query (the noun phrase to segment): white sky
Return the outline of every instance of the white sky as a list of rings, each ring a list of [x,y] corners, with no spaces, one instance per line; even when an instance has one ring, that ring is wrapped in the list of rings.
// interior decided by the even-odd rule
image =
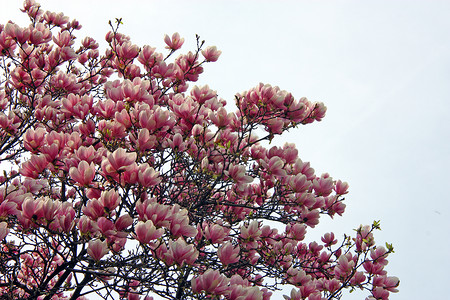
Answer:
[[[310,239],[317,238],[325,232],[349,233],[360,224],[369,224],[374,220],[381,220],[382,231],[375,234],[378,243],[393,242],[396,253],[391,256],[387,271],[401,279],[400,293],[391,295],[392,300],[408,299],[447,298],[450,239],[450,201],[446,189],[450,183],[448,172],[450,168],[450,123],[448,119],[450,109],[450,1],[131,1],[60,1],[40,0],[44,9],[63,13],[80,21],[83,26],[82,36],[89,35],[101,42],[108,30],[107,20],[123,17],[122,32],[131,36],[133,42],[140,46],[147,44],[163,49],[163,34],[178,32],[186,39],[184,51],[194,49],[196,32],[209,45],[216,45],[223,53],[218,62],[206,65],[200,85],[207,84],[231,103],[236,92],[242,92],[261,82],[277,85],[293,93],[296,98],[305,96],[314,101],[324,101],[328,108],[327,116],[321,123],[314,123],[291,132],[276,142],[295,142],[304,161],[310,161],[317,173],[328,172],[335,178],[350,182],[350,193],[347,198],[347,210],[343,217],[330,221],[323,219],[321,225],[310,231]],[[0,11],[0,24],[10,19],[22,25],[26,25],[26,17],[18,11],[23,1],[9,0]],[[350,300],[364,298],[361,294],[343,297]]]

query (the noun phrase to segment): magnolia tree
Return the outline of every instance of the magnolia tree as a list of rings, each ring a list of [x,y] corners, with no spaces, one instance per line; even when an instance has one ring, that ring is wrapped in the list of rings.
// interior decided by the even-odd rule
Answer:
[[[206,62],[215,62],[222,53],[215,47],[206,47],[198,37],[196,50],[175,56],[185,40],[177,34],[165,37],[166,53],[159,53],[152,46],[135,46],[128,37],[118,32],[119,19],[105,36],[109,48],[101,55],[97,42],[89,36],[76,43],[75,32],[82,26],[60,13],[45,12],[32,0],[26,0],[23,9],[32,22],[27,28],[10,22],[0,26],[1,79],[0,84],[0,156],[3,172],[0,178],[0,298],[5,299],[85,299],[95,295],[105,299],[151,299],[155,297],[169,299],[267,299],[280,287],[291,286],[292,291],[284,298],[317,300],[341,298],[343,290],[365,289],[369,299],[388,299],[390,292],[396,292],[399,281],[396,277],[388,277],[385,268],[392,246],[376,246],[372,233],[380,224],[359,227],[353,237],[347,236],[339,243],[333,233],[326,233],[320,241],[307,243],[305,237],[308,228],[314,228],[322,215],[334,216],[344,213],[343,195],[347,193],[348,184],[324,174],[318,177],[308,163],[301,160],[294,145],[266,147],[273,137],[295,127],[322,120],[326,109],[322,103],[313,103],[304,98],[296,99],[288,92],[263,84],[235,96],[235,112],[229,112],[223,99],[207,86],[189,88],[189,82],[196,82]]]

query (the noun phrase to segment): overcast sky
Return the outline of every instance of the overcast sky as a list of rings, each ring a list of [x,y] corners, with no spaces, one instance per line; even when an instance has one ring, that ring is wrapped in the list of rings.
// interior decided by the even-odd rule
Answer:
[[[309,239],[314,239],[329,231],[353,234],[352,230],[362,224],[371,224],[373,220],[381,220],[382,231],[374,235],[378,244],[393,243],[395,250],[387,267],[389,274],[401,278],[400,293],[392,295],[390,299],[448,299],[450,231],[450,200],[446,189],[450,184],[450,120],[450,1],[130,1],[56,1],[40,0],[44,10],[63,12],[83,25],[81,36],[89,35],[103,43],[108,20],[123,17],[121,32],[131,36],[133,42],[140,46],[147,44],[162,49],[164,33],[179,32],[186,40],[183,50],[194,50],[196,33],[206,40],[207,45],[215,45],[223,52],[218,62],[206,65],[205,72],[198,84],[207,84],[223,98],[232,103],[234,94],[252,88],[260,82],[272,84],[291,92],[297,98],[304,96],[313,101],[323,101],[328,107],[326,119],[292,131],[276,143],[295,142],[302,160],[309,161],[318,174],[328,172],[334,178],[348,181],[351,189],[346,201],[347,211],[343,216],[330,221],[324,218],[319,226],[310,231]],[[25,16],[18,11],[23,1],[11,0],[1,5],[0,24],[11,19],[23,26],[27,24]],[[364,299],[360,293],[342,299]]]

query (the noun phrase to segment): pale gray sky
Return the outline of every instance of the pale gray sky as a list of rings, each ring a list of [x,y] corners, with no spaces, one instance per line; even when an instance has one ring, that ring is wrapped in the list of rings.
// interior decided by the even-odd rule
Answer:
[[[179,32],[186,40],[183,50],[195,48],[195,34],[199,34],[210,45],[216,45],[223,53],[218,62],[207,65],[198,85],[207,84],[231,103],[236,92],[242,92],[261,82],[277,85],[299,97],[305,96],[312,100],[325,102],[328,108],[327,116],[322,122],[312,124],[291,132],[276,142],[295,142],[304,161],[310,161],[318,174],[328,171],[332,177],[350,182],[350,192],[347,198],[347,210],[344,216],[331,221],[323,219],[321,225],[310,231],[309,238],[314,239],[329,231],[352,233],[359,224],[369,224],[374,220],[381,220],[382,229],[374,238],[381,244],[392,242],[397,252],[391,256],[387,271],[401,279],[400,293],[391,295],[392,300],[408,299],[447,298],[450,239],[450,200],[445,188],[449,187],[450,151],[450,55],[450,1],[162,1],[60,1],[40,0],[44,9],[63,13],[79,20],[83,27],[82,36],[89,35],[102,42],[108,29],[107,20],[123,17],[122,32],[131,36],[133,42],[141,46],[147,44],[163,49],[164,33]],[[11,0],[0,9],[0,24],[10,19],[25,26],[27,18],[18,11],[23,1]],[[348,295],[344,299],[363,299],[362,294]]]

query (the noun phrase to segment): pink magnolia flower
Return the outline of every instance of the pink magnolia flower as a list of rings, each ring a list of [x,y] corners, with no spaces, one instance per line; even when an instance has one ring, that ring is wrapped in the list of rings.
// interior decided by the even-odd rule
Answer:
[[[155,52],[156,48],[151,47],[147,45],[143,46],[145,47],[142,47],[138,57],[138,61],[145,66],[149,66],[153,64],[154,63],[156,59]]]
[[[131,121],[129,113],[125,110],[127,109],[124,109],[120,112],[116,111],[115,113],[115,117],[116,121],[120,123],[126,128],[130,128],[131,124],[132,124]]]
[[[207,157],[205,156],[202,160],[200,166],[202,170],[207,170],[209,165],[209,161]]]
[[[58,32],[58,33],[55,38],[55,36],[53,36],[53,40],[58,46],[62,48],[67,46],[71,46],[74,43],[73,38],[70,33],[69,31],[64,31],[62,32]]]
[[[76,182],[81,186],[89,186],[92,182],[95,176],[95,166],[92,162],[89,164],[85,161],[81,161],[78,165],[78,167],[71,167],[69,171],[69,176]]]
[[[176,71],[175,66],[173,63],[167,64],[163,61],[158,61],[153,67],[151,70],[151,74],[156,78],[168,78],[172,76],[172,74]]]
[[[101,116],[105,118],[110,118],[115,114],[116,110],[115,111],[116,105],[116,104],[113,100],[109,99],[107,99],[103,101],[100,101],[96,104],[95,109],[96,114]],[[110,90],[107,90],[107,93],[111,93]]]
[[[277,176],[282,176],[280,177],[286,176],[286,171],[282,168],[284,167],[284,163],[283,161],[280,157],[276,156],[275,156],[271,158],[270,159],[267,165],[267,168],[270,173]]]
[[[172,213],[170,206],[157,203],[154,198],[148,199],[143,202],[137,202],[136,209],[139,215],[139,219],[144,221],[151,220],[155,226],[160,227],[166,227],[170,226],[170,222]]]
[[[380,263],[375,263],[371,261],[367,261],[363,263],[363,266],[367,273],[372,274],[381,275],[385,275],[386,273],[386,271],[384,269],[384,265]]]
[[[181,152],[185,151],[186,149],[186,144],[184,143],[182,135],[180,133],[176,133],[171,140],[168,141],[169,144],[172,149],[176,149]]]
[[[27,150],[31,151],[35,151],[41,147],[45,137],[45,134],[48,132],[43,128],[40,127],[35,130],[31,128],[26,131],[24,137],[24,146]]]
[[[141,185],[145,187],[149,187],[154,186],[160,183],[162,181],[159,177],[159,172],[156,172],[153,168],[148,165],[148,163],[144,163],[139,166],[138,171],[138,180]]]
[[[119,205],[121,200],[120,195],[114,190],[112,189],[108,191],[102,191],[101,195],[99,200],[103,207],[109,211],[113,210]]]
[[[132,163],[123,173],[120,179],[121,179],[120,182],[121,186],[132,185],[134,185],[138,183],[139,181],[139,169],[137,164],[136,163]],[[119,182],[117,179],[115,180]]]
[[[301,218],[305,224],[313,228],[319,223],[319,219],[320,215],[319,211],[316,209],[310,210],[304,207],[303,207],[300,214],[301,216]]]
[[[13,52],[17,45],[15,40],[11,38],[10,37],[6,32],[1,32],[0,35],[0,49],[1,49],[6,52]]]
[[[312,279],[311,275],[307,275],[305,271],[290,267],[287,271],[286,276],[287,274],[287,281],[292,284],[297,285],[309,285],[312,280]]]
[[[124,101],[131,103],[135,101],[144,102],[150,105],[151,108],[154,104],[153,96],[148,93],[149,83],[147,80],[141,80],[138,76],[131,81],[127,79],[123,81],[122,86],[122,90]]]
[[[51,32],[45,25],[41,23],[37,23],[34,28],[31,32],[30,38],[30,42],[35,45],[39,45],[40,44],[45,43],[51,40],[52,36]]]
[[[104,256],[109,253],[109,250],[106,241],[102,241],[98,239],[91,241],[89,241],[87,252],[94,260],[98,261]]]
[[[231,243],[232,242],[226,242],[220,246],[218,252],[218,256],[220,260],[225,266],[234,263],[238,262],[240,258],[239,256],[240,252],[240,248],[238,244],[235,248]]]
[[[179,237],[175,242],[169,240],[169,249],[165,255],[168,261],[172,261],[181,266],[185,263],[189,265],[193,265],[197,258],[200,253],[195,249],[193,245],[187,244],[183,238]]]
[[[326,300],[329,298],[322,297],[320,292],[317,292],[310,294],[308,298],[308,300]]]
[[[251,176],[246,175],[246,171],[245,166],[241,165],[231,165],[228,170],[228,174],[236,183],[241,184],[250,183],[254,180],[253,179]]]
[[[166,34],[164,38],[164,40],[167,46],[165,47],[168,49],[175,50],[180,49],[184,42],[184,38],[180,38],[180,36],[178,32],[177,32],[172,35],[172,38],[171,38]]]
[[[374,262],[384,265],[387,265],[388,262],[386,258],[387,258],[388,252],[384,247],[380,246],[375,249],[371,249],[370,255]]]
[[[62,60],[65,61],[73,60],[77,59],[78,56],[73,48],[69,47],[62,47],[61,50],[60,55]],[[94,78],[93,79],[94,81]]]
[[[247,287],[241,286],[233,286],[234,289],[238,288],[239,292],[237,294],[239,295],[236,297],[230,297],[231,299],[240,300],[266,300],[262,297],[264,297],[264,293],[256,286],[245,286]]]
[[[62,203],[59,201],[54,201],[53,199],[49,198],[42,198],[40,199],[39,199],[41,203],[40,207],[41,211],[40,213],[44,219],[48,221],[52,221],[59,212]]]
[[[342,201],[338,201],[338,200],[337,196],[328,196],[330,197],[325,197],[326,203],[325,207],[327,211],[327,213],[332,217],[336,212],[338,215],[342,215],[344,213],[346,206]]]
[[[126,129],[124,125],[118,122],[115,122],[110,120],[106,121],[104,120],[100,120],[98,124],[98,129],[103,135],[105,139],[111,141],[118,138],[125,138],[126,134]]]
[[[321,239],[324,243],[326,247],[329,247],[337,243],[337,240],[335,238],[334,233],[330,232],[332,233],[326,233]]]
[[[227,230],[222,226],[218,224],[213,224],[215,225],[205,225],[203,230],[205,238],[206,238],[211,241],[211,243],[215,244],[216,243],[222,243],[228,235],[229,230]]]
[[[302,295],[300,290],[298,289],[293,288],[291,291],[290,296],[288,296],[284,295],[283,297],[287,300],[300,300],[305,299]]]
[[[191,283],[192,290],[196,293],[200,293],[200,292],[204,291],[208,294],[219,295],[223,294],[228,288],[228,283],[229,281],[227,277],[221,274],[216,270],[208,269],[208,270],[196,278],[192,278]]]
[[[46,156],[42,154],[38,154],[40,155],[32,155],[30,159],[22,164],[22,166],[20,170],[20,173],[25,176],[33,178],[38,178],[41,172],[47,167],[49,163],[47,160]]]
[[[40,199],[34,199],[30,197],[25,199],[22,204],[22,217],[27,220],[31,221],[32,220],[38,220],[42,218],[43,217],[43,213],[42,206],[44,202],[39,200]]]
[[[366,279],[366,277],[363,272],[357,271],[359,272],[355,272],[355,273],[351,280],[351,284],[355,285],[359,285],[363,283]]]
[[[136,153],[127,153],[125,149],[120,148],[111,153],[105,158],[103,160],[101,164],[102,169],[107,175],[111,174],[120,173],[124,172],[128,168],[135,162],[137,155]]]
[[[247,226],[241,226],[241,230],[240,237],[242,237],[244,239],[250,239],[252,240],[259,239],[260,236],[262,232],[260,228],[259,229],[259,225],[258,221],[254,220]]]
[[[398,292],[397,286],[398,287],[400,283],[400,281],[397,277],[393,276],[384,276],[384,288],[391,292]]]
[[[147,220],[145,223],[141,221],[136,225],[135,230],[138,241],[144,244],[148,244],[152,240],[159,239],[157,238],[161,237],[164,232],[164,228],[156,229],[156,228],[151,220]]]
[[[121,231],[126,229],[133,224],[133,218],[128,214],[124,214],[117,219],[115,223],[115,226],[118,231]]]
[[[110,237],[116,234],[117,233],[115,229],[114,223],[110,220],[104,217],[100,217],[97,221],[97,225],[101,232],[103,236],[108,237]]]
[[[300,173],[305,175],[307,178],[310,181],[316,178],[314,169],[310,167],[310,163],[308,162],[304,162],[300,159],[297,159],[293,168],[294,173],[296,174]]]
[[[17,215],[19,212],[17,208],[17,203],[12,202],[12,201],[5,200],[1,203],[0,204],[0,217],[6,217],[9,215]]]
[[[355,242],[357,251],[363,251],[367,249],[369,247],[374,245],[375,243],[373,236],[373,234],[371,231],[371,227],[366,225],[367,226],[360,226],[360,227],[357,231],[357,235],[356,240]]]
[[[384,289],[381,287],[374,287],[372,290],[372,295],[373,295],[375,299],[388,300],[389,298],[389,291]]]
[[[127,41],[121,45],[116,45],[116,51],[119,57],[125,60],[130,60],[136,57],[139,53],[139,48],[137,45],[131,44],[131,43]]]
[[[306,234],[306,227],[305,225],[296,223],[297,224],[290,225],[292,224],[288,224],[286,227],[287,236],[295,240],[300,241],[304,239]]]
[[[99,45],[93,38],[89,37],[85,37],[81,42],[83,46],[84,47],[90,49],[97,49]]]
[[[325,289],[331,293],[335,292],[337,290],[341,287],[341,283],[338,279],[334,278],[330,280],[326,280],[324,284]]]
[[[187,214],[187,210],[183,209],[184,210],[177,211],[178,207],[176,206],[172,209],[172,213],[170,225],[170,230],[173,236],[178,237],[183,236],[188,237],[192,237],[196,235],[197,231],[196,227],[189,225],[189,218]]]
[[[11,38],[15,38],[20,44],[24,44],[29,38],[31,32],[29,28],[22,28],[19,26],[13,23],[8,22],[5,26],[4,29],[5,33],[7,33]]]
[[[81,216],[81,217],[78,222],[78,227],[80,231],[83,235],[88,235],[92,233],[98,232],[100,230],[96,222],[91,220],[89,217],[85,216]]]
[[[82,146],[78,148],[75,153],[76,157],[82,161],[85,161],[89,163],[95,161],[96,161],[96,157],[97,153],[93,146],[85,147],[86,146]]]
[[[345,279],[352,271],[355,265],[355,263],[353,260],[349,260],[346,255],[341,255],[338,260],[338,264],[335,268],[334,272],[337,277],[339,278],[343,278]]]
[[[329,174],[323,174],[321,177],[313,180],[313,187],[317,195],[323,196],[327,196],[331,194],[333,187],[333,182],[332,178],[327,175]]]
[[[7,227],[8,224],[5,222],[1,222],[0,225],[0,240],[2,240],[8,235],[9,231],[9,229]]]
[[[175,121],[171,117],[171,112],[167,111],[158,108],[154,110],[146,109],[139,112],[139,123],[142,128],[147,128],[150,132],[158,129],[165,128],[166,126],[170,127]]]
[[[95,220],[104,215],[105,215],[105,207],[101,202],[96,199],[88,201],[87,205],[83,208],[83,213],[87,216],[88,216],[93,220]]]
[[[216,46],[210,46],[203,50],[202,49],[202,54],[205,58],[205,60],[209,62],[213,62],[217,61],[222,52],[219,49],[218,51]]]
[[[310,187],[311,186],[311,182],[309,181],[305,175],[300,173],[294,176],[291,176],[289,181],[289,185],[292,189],[294,192],[299,193],[307,191]]]
[[[336,194],[340,195],[347,194],[348,192],[348,188],[349,186],[347,182],[343,182],[340,180],[339,179],[336,183],[335,188]]]
[[[74,221],[74,216],[75,212],[74,211],[73,216],[69,214],[61,215],[58,216],[57,221],[58,228],[56,229],[69,234],[70,230],[71,231],[75,224]]]
[[[48,11],[44,13],[44,18],[48,23],[53,24],[59,26],[63,25],[69,22],[69,18],[68,16],[64,16],[64,14],[60,12],[61,13],[50,12]]]
[[[208,85],[206,85],[202,87],[194,86],[191,90],[191,94],[192,98],[200,104],[204,104],[207,101],[212,99],[216,97],[217,93],[217,92],[210,89]]]
[[[285,143],[280,151],[280,154],[276,156],[278,156],[282,157],[286,162],[287,164],[291,164],[295,163],[298,158],[298,151],[295,146],[295,144],[289,143]],[[269,152],[270,154],[270,149]]]
[[[314,104],[313,114],[312,112],[311,118],[318,121],[321,121],[325,115],[327,109],[323,102],[318,102]]]
[[[226,109],[222,107],[215,112],[212,111],[209,113],[209,117],[214,124],[219,128],[225,128],[230,122],[233,118],[229,115],[231,115],[231,113],[228,114]]]
[[[75,75],[73,74],[67,74],[61,71],[59,71],[56,75],[51,78],[51,84],[56,88],[63,89],[67,91],[76,94],[74,93],[79,93],[81,86],[78,82]],[[49,58],[49,62],[54,65],[53,67],[57,66],[59,62],[61,53],[56,53],[58,54],[50,55]],[[61,51],[56,49],[52,51],[57,51]]]
[[[81,97],[79,95],[69,94],[67,97],[62,99],[63,111],[70,113],[73,116],[79,119],[83,119],[90,114],[92,109],[93,103],[93,97],[85,95]]]
[[[137,146],[137,148],[141,151],[146,151],[152,149],[156,144],[157,143],[155,135],[150,135],[150,131],[146,128],[144,128],[139,131],[137,140],[136,138],[135,140],[132,135],[130,137]]]
[[[301,300],[305,299],[312,300],[326,300],[329,298],[322,298],[320,292],[312,293],[311,293],[308,291],[305,292],[305,287],[301,287],[298,289],[292,289],[290,295],[290,297],[285,295],[283,297],[287,300]]]
[[[284,128],[285,128],[285,123],[290,124],[281,118],[276,117],[270,119],[265,123],[267,131],[273,134],[280,134],[282,133]]]

